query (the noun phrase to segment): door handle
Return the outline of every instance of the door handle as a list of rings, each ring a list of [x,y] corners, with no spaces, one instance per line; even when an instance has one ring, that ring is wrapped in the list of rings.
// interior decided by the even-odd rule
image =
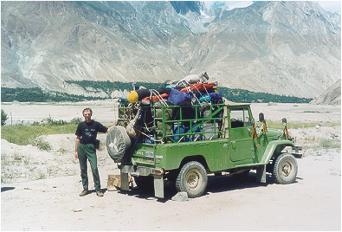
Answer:
[[[232,147],[234,149],[236,149],[236,141],[231,141]]]

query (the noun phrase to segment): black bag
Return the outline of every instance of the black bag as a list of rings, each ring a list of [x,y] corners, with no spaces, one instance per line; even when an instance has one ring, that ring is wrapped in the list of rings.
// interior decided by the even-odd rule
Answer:
[[[96,139],[95,144],[95,148],[98,149],[99,149],[100,145],[100,140]]]

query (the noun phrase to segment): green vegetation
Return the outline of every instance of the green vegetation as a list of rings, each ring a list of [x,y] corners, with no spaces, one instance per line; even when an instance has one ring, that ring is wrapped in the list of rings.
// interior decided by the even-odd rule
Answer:
[[[340,148],[341,145],[340,142],[337,141],[333,139],[325,139],[321,138],[319,142],[319,145],[324,148],[328,149],[333,148]]]
[[[38,147],[40,149],[49,151],[51,148],[50,144],[37,137],[43,135],[58,134],[62,134],[75,133],[78,123],[82,121],[82,119],[78,117],[73,119],[69,122],[62,120],[56,120],[50,117],[45,119],[40,122],[33,122],[32,124],[24,125],[26,124],[6,125],[1,128],[1,138],[7,140],[8,142],[20,145],[26,145],[31,144]],[[110,124],[103,124],[108,127],[113,126]],[[66,150],[60,150],[59,152],[63,153]]]
[[[6,125],[2,127],[1,138],[13,143],[20,145],[25,145],[30,144],[38,146],[41,150],[49,150],[50,145],[43,142],[45,141],[39,141],[38,137],[42,135],[57,134],[74,133],[77,127],[77,123],[66,122],[62,120],[53,120],[52,118],[44,120],[44,123],[40,123],[36,122],[31,125]]]
[[[47,174],[41,171],[40,171],[36,174],[35,178],[36,179],[34,180],[45,179],[47,178]]]
[[[66,81],[66,83],[72,84],[76,84],[83,88],[83,89],[88,90],[88,88],[92,88],[103,91],[104,92],[109,96],[113,90],[130,90],[134,88],[132,86],[133,82],[120,82],[100,81],[93,81],[83,80],[81,81]],[[141,82],[135,82],[135,87],[143,86],[149,89],[157,89],[163,86],[163,84],[161,83]]]
[[[273,94],[258,92],[254,92],[246,90],[240,89],[233,89],[224,87],[220,87],[219,92],[226,98],[232,101],[239,102],[247,103],[252,102],[268,102],[291,103],[308,103],[313,99],[307,98],[301,98],[290,96],[277,95]],[[72,84],[76,84],[80,86],[86,90],[91,87],[96,89],[101,90],[108,94],[108,97],[113,90],[127,90],[132,89],[132,82],[117,82],[101,81],[103,82],[95,81],[88,81],[85,80],[81,81],[66,81],[67,83]],[[157,89],[165,86],[165,84],[161,83],[135,82],[136,86],[143,86],[150,89]]]
[[[51,91],[47,92],[39,88],[8,88],[2,87],[1,90],[1,101],[4,102],[10,102],[14,101],[25,102],[62,102],[69,101],[76,102],[74,101],[95,100],[102,99],[104,98],[96,97],[89,97],[77,95],[73,95],[64,93],[55,92]]]
[[[67,150],[63,148],[61,148],[56,151],[59,152],[61,154],[66,154],[67,152]]]
[[[74,118],[70,121],[70,123],[75,124],[77,124],[83,121],[82,118],[78,117]]]
[[[278,95],[266,93],[258,92],[254,92],[246,90],[240,89],[232,89],[224,87],[220,87],[220,93],[226,98],[232,101],[236,102],[249,103],[253,103],[257,102],[262,103],[274,102],[281,103],[308,103],[313,99],[309,98],[302,98],[290,96]]]
[[[310,123],[298,122],[288,122],[288,128],[291,129],[306,128],[310,128],[314,127],[319,123],[313,123],[315,122]],[[268,119],[267,124],[268,128],[281,129],[283,129],[283,126],[280,120],[278,121],[280,122],[273,121],[269,121]]]
[[[4,126],[5,125],[8,118],[8,116],[2,108],[1,111],[1,126]]]
[[[71,101],[73,102],[78,101],[91,100],[110,99],[113,90],[132,90],[132,82],[121,82],[99,81],[93,81],[83,80],[81,81],[66,81],[67,84],[75,84],[81,87],[86,91],[96,93],[103,92],[107,94],[107,98],[95,97],[88,97],[77,95],[73,95],[50,91],[44,91],[39,88],[2,88],[1,99],[4,102],[18,101],[23,102],[56,102]],[[233,89],[224,87],[220,87],[219,92],[226,98],[232,101],[245,103],[254,102],[267,102],[290,103],[308,103],[313,99],[305,98],[301,98],[290,96],[285,96],[266,93],[256,92],[240,89]],[[138,87],[143,86],[150,89],[156,89],[166,86],[162,83],[138,82],[134,84]]]
[[[45,141],[41,138],[36,138],[33,142],[32,146],[33,145],[36,146],[41,150],[50,151],[51,149],[51,148],[50,144],[46,141]]]
[[[295,122],[290,121],[289,123],[288,121],[288,128],[291,129],[308,128],[312,128],[318,126],[331,127],[335,127],[340,126],[340,123],[334,122],[322,122],[324,123],[316,122]],[[280,129],[284,129],[283,128],[281,121],[273,121],[267,120],[268,129],[269,128]]]

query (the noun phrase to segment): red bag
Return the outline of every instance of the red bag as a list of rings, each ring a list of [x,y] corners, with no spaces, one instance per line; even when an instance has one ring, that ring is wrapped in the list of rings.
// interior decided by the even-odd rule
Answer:
[[[215,87],[216,87],[215,83],[195,83],[197,84],[193,84],[186,87],[180,90],[182,92],[188,92],[197,91],[201,92],[206,90],[210,90],[214,88]]]
[[[163,99],[168,97],[170,95],[166,93],[162,93],[164,94],[160,94],[160,97],[159,96],[155,96],[147,97],[144,98],[143,101],[147,101],[148,100],[154,103],[155,102],[161,101],[160,100],[160,98],[161,96]]]

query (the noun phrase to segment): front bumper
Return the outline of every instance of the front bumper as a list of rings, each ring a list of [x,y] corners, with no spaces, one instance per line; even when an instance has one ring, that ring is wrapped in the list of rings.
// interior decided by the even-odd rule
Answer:
[[[294,157],[298,158],[302,158],[303,154],[302,149],[303,148],[299,146],[296,146],[292,147],[292,149],[291,153]]]

